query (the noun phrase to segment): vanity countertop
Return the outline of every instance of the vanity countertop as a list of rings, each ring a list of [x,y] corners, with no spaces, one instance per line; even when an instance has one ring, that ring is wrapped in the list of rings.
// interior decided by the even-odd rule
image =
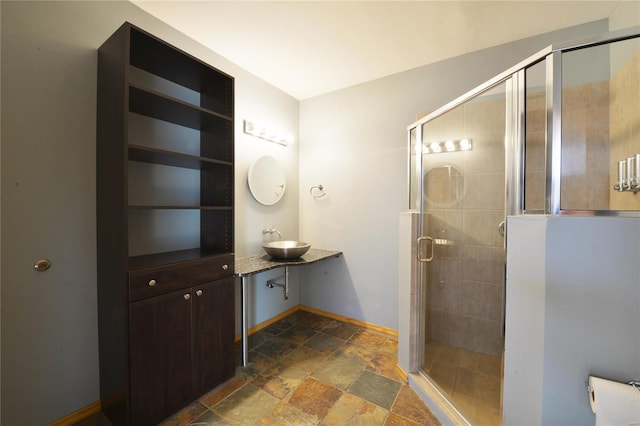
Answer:
[[[248,276],[284,266],[300,266],[313,263],[325,259],[332,257],[338,257],[343,253],[340,251],[335,251],[320,249],[310,248],[304,255],[297,259],[284,260],[274,259],[267,254],[263,254],[240,258],[235,258],[235,264],[234,275],[238,277]]]

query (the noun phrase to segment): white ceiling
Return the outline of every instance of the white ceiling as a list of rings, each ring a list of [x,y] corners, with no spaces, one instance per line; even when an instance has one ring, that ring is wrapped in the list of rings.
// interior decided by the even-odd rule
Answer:
[[[301,100],[480,49],[575,25],[609,17],[621,0],[589,1],[307,1],[164,1],[132,0],[136,5],[252,73],[267,81],[294,97]]]

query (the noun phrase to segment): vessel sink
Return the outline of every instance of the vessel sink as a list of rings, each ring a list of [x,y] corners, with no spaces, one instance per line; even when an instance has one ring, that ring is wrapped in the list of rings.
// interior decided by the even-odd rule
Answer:
[[[272,257],[276,259],[284,259],[282,260],[296,259],[302,256],[310,249],[311,245],[307,243],[303,242],[287,240],[279,240],[262,244],[263,249]]]

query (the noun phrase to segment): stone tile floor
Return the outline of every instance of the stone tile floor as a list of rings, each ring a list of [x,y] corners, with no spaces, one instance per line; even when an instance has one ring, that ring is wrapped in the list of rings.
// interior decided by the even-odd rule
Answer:
[[[397,360],[397,338],[303,311],[297,311],[249,337],[249,364],[246,368],[238,367],[235,377],[200,398],[162,423],[162,425],[362,425],[440,425],[438,421],[412,390],[406,385],[395,371]],[[79,423],[83,426],[104,426],[110,423],[100,414]]]

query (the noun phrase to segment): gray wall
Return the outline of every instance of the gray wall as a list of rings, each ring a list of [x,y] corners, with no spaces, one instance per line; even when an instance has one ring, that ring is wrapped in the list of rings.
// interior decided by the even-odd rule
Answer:
[[[345,251],[345,265],[333,271],[330,280],[310,267],[306,273],[301,296],[302,303],[324,310],[397,329],[398,325],[398,214],[408,208],[407,169],[407,126],[416,120],[417,113],[433,111],[530,56],[550,44],[607,31],[607,20],[566,29],[464,55],[307,100],[301,102],[300,186],[301,238],[321,247]],[[323,183],[328,194],[327,199],[313,200],[308,194],[309,187]]]
[[[544,334],[545,322],[544,318],[546,241],[547,219],[541,216],[518,216],[508,218],[506,279],[508,286],[506,294],[503,406],[503,420],[506,425],[542,424],[542,415],[541,411],[543,382]]]
[[[590,408],[586,387],[589,375],[624,382],[636,377],[640,366],[640,219],[623,218],[549,217],[510,218],[508,240],[507,317],[504,394],[504,425],[538,424],[561,425],[586,425],[595,423],[595,417]]]
[[[544,366],[542,423],[547,424],[583,425],[595,423],[594,416],[590,408],[586,391],[586,385],[589,374],[623,382],[636,378],[640,368],[640,219],[590,218],[550,218],[547,227]]]
[[[344,257],[299,270],[300,281],[308,281],[297,291],[300,303],[397,329],[397,216],[406,206],[405,128],[419,112],[432,110],[551,42],[607,29],[602,21],[536,38],[486,50],[305,101],[302,118],[297,114],[300,103],[126,2],[1,2],[0,6],[2,66],[1,193],[2,379],[2,425],[44,424],[98,400],[98,372],[95,271],[95,139],[96,49],[126,19],[236,77],[236,254],[242,256],[260,252],[261,228],[277,227],[286,238],[304,238],[319,247],[346,251]],[[251,161],[264,153],[279,157],[287,169],[288,191],[282,203],[270,208],[257,204],[248,193],[245,174]],[[240,133],[243,118],[266,120],[295,134],[297,142],[286,148],[268,144]],[[265,291],[262,277],[251,280],[255,291],[252,323],[259,323],[288,307],[277,290]],[[308,196],[309,186],[324,183],[330,196],[320,204]],[[52,259],[53,267],[43,274],[32,271],[33,261],[43,256]]]
[[[97,48],[126,20],[131,22],[236,77],[236,252],[239,256],[259,253],[263,227],[277,227],[287,238],[298,238],[298,142],[285,148],[242,134],[242,119],[265,120],[298,136],[298,101],[243,70],[127,2],[15,2],[1,1],[2,100],[1,159],[2,299],[2,425],[47,424],[99,399],[98,354],[96,292],[95,183],[95,139]],[[270,154],[279,158],[287,170],[288,191],[281,203],[271,209],[260,205],[249,195],[246,180],[249,164],[261,154]],[[251,285],[255,287],[251,323],[259,323],[299,302],[296,279],[289,304],[283,303],[281,292],[264,290],[267,275],[254,278]],[[33,272],[32,263],[42,257],[52,260],[52,269],[43,273]]]

